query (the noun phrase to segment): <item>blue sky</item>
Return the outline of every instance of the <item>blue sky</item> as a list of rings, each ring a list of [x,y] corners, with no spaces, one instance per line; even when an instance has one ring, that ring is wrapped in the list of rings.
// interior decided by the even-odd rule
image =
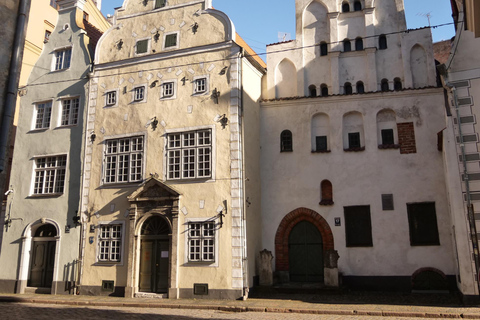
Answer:
[[[229,0],[213,0],[213,7],[226,13],[234,23],[236,30],[249,44],[257,53],[265,52],[265,45],[279,41],[278,36],[279,32],[291,34],[291,38],[295,38],[295,0],[243,0],[239,1]],[[450,0],[404,0],[408,28],[416,28],[428,26],[428,20],[426,15],[430,14],[431,26],[452,22]],[[449,26],[432,29],[434,42],[450,39],[454,36],[454,26]],[[123,0],[103,0],[102,9],[103,15],[113,14],[115,7],[119,7],[123,4]]]

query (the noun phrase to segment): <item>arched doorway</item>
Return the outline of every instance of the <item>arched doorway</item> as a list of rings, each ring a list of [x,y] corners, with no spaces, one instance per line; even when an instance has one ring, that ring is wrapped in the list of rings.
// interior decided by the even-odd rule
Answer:
[[[299,282],[319,282],[323,281],[324,268],[323,257],[323,243],[322,236],[318,229],[311,223],[307,221],[301,221],[294,226],[289,235],[289,269],[290,281]]]
[[[55,255],[57,230],[55,226],[47,223],[37,228],[33,236],[33,240],[31,254],[31,260],[27,285],[30,287],[36,287],[49,288],[52,286],[55,262]]]
[[[162,216],[152,216],[146,220],[142,226],[140,235],[141,239],[140,252],[140,266],[139,291],[143,292],[162,293],[166,293],[168,289],[170,247],[169,236],[171,229],[167,221]]]

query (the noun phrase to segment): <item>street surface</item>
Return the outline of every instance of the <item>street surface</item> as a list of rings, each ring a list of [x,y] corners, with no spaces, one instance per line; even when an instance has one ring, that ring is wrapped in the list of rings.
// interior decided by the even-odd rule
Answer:
[[[427,318],[389,317],[356,316],[334,315],[313,315],[293,313],[265,313],[251,312],[235,313],[222,311],[178,309],[146,308],[97,307],[85,307],[54,305],[23,303],[0,303],[0,319],[5,320],[19,320],[30,319],[41,320],[66,319],[70,320],[81,319],[93,320],[104,319],[139,319],[143,320],[156,319],[181,320],[204,319],[223,320],[232,319],[251,320],[249,319],[262,320],[311,320],[315,319],[334,320],[383,320],[415,320]]]

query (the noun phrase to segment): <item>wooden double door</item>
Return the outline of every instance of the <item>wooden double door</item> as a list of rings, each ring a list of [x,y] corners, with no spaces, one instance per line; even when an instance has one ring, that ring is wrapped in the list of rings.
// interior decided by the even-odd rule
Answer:
[[[141,244],[140,279],[139,288],[140,292],[165,293],[168,291],[169,256],[169,240],[163,239],[142,239]]]
[[[54,268],[55,256],[56,241],[47,241],[43,240],[38,241],[34,240],[33,242],[32,249],[30,275],[28,283],[28,287],[51,287],[52,285]]]

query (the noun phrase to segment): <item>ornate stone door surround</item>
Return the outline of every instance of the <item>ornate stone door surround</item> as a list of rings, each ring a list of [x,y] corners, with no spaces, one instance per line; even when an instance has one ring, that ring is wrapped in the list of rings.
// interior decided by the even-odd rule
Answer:
[[[156,215],[161,216],[165,219],[170,226],[172,232],[169,236],[169,280],[168,297],[174,299],[178,298],[178,283],[177,279],[178,261],[178,211],[180,194],[172,188],[166,185],[155,177],[151,177],[144,182],[141,186],[128,197],[130,204],[128,230],[129,228],[128,245],[126,252],[127,256],[127,285],[125,289],[125,297],[133,297],[138,292],[140,263],[140,234],[143,223],[149,218]]]

